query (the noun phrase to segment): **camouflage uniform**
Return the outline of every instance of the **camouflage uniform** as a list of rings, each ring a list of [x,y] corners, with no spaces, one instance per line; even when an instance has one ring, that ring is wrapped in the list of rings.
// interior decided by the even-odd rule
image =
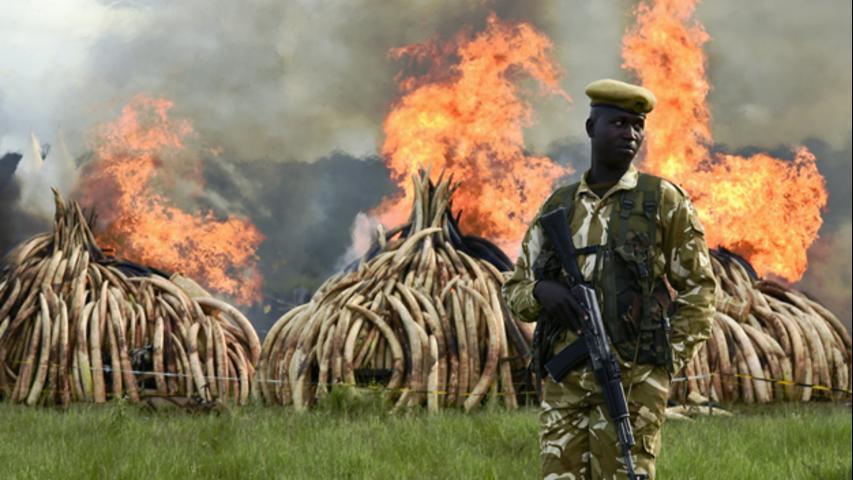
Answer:
[[[607,415],[599,387],[588,365],[570,372],[559,384],[549,377],[544,380],[540,432],[542,476],[547,479],[566,478],[616,478],[624,478],[625,470],[618,448],[616,433]],[[672,183],[661,181],[653,265],[655,278],[664,276],[677,294],[675,299],[676,311],[671,319],[672,329],[671,345],[674,371],[678,371],[694,354],[709,335],[714,311],[714,294],[716,286],[702,227],[686,194]],[[660,433],[671,377],[666,367],[642,364],[635,365],[620,356],[620,365],[636,441],[633,451],[637,472],[654,477],[654,461],[660,450]],[[606,244],[608,223],[620,192],[637,188],[638,172],[632,165],[621,179],[600,198],[589,188],[584,178],[577,189],[571,223],[575,248]],[[515,271],[503,288],[503,295],[515,319],[530,322],[537,321],[542,309],[532,294],[536,279],[532,267],[543,252],[544,233],[535,219],[525,237]],[[596,272],[596,252],[577,256],[583,279],[591,282]],[[552,349],[551,355],[577,339],[575,333],[567,331]],[[568,188],[564,187],[553,193],[546,205],[563,203]]]

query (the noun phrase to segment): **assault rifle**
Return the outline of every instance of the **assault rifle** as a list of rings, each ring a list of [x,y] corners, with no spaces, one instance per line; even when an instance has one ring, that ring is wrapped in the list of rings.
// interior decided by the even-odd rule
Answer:
[[[572,295],[584,311],[584,315],[580,318],[581,330],[580,338],[556,354],[545,366],[548,373],[558,382],[570,371],[589,358],[595,377],[601,388],[608,414],[614,424],[630,480],[640,480],[646,476],[635,474],[631,450],[634,444],[633,434],[619,366],[610,348],[594,289],[584,283],[578,266],[570,227],[567,221],[567,214],[565,208],[561,207],[540,216],[540,222],[558,257]]]

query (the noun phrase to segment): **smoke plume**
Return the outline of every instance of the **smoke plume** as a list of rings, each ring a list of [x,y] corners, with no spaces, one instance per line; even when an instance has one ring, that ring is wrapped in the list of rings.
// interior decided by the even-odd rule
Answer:
[[[22,209],[19,202],[21,193],[19,184],[14,175],[22,156],[18,153],[7,153],[0,158],[0,258],[17,244],[29,237],[45,229],[48,222],[42,217],[34,215]]]

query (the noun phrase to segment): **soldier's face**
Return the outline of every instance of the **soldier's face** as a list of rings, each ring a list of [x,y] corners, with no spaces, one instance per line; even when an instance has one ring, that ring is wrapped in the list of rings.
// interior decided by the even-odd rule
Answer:
[[[623,166],[631,162],[637,154],[644,139],[645,116],[611,108],[596,108],[587,124],[587,130],[592,142],[592,147],[596,154],[596,158],[609,166],[616,167]]]

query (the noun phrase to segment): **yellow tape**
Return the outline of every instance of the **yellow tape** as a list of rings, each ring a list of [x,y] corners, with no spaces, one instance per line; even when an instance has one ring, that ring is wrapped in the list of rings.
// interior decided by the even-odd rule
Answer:
[[[737,378],[746,379],[802,388],[809,388],[820,391],[843,393],[849,396],[853,395],[853,390],[814,384],[806,384],[787,379],[762,378],[740,373],[734,374],[725,374],[717,372],[712,372],[708,374],[688,377],[677,377],[672,379],[673,383],[709,378],[715,376],[729,376]],[[402,393],[407,392],[441,395],[449,395],[453,392],[423,390],[415,391],[407,387],[391,388],[379,385],[363,385],[344,383],[325,383],[326,387],[337,387],[341,386],[357,388],[373,388],[385,391]],[[167,372],[141,371],[131,370],[130,373],[137,375],[161,375],[167,377],[174,377],[193,378],[191,374]],[[284,380],[256,378],[251,381],[274,384],[283,384]],[[206,379],[240,381],[238,377],[205,376]],[[509,396],[507,392],[486,392],[482,396]],[[515,392],[514,395],[528,395],[536,394],[536,390]],[[463,392],[457,394],[463,397],[471,396],[473,392]],[[104,372],[109,372],[113,370],[107,366],[99,369]],[[34,362],[19,361],[14,363],[21,365]],[[312,386],[319,386],[322,384],[316,383]],[[89,367],[93,371],[97,369]]]
[[[829,387],[824,385],[814,384],[807,384],[785,379],[763,378],[741,373],[733,374],[726,374],[715,372],[709,373],[711,374],[694,377],[685,377],[674,379],[672,381],[684,381],[690,379],[695,379],[706,378],[716,376],[728,376],[745,379],[760,381],[787,386],[792,386],[802,388],[810,388],[814,390],[842,393],[849,395],[853,395],[853,390],[849,389],[843,389],[835,387]]]

